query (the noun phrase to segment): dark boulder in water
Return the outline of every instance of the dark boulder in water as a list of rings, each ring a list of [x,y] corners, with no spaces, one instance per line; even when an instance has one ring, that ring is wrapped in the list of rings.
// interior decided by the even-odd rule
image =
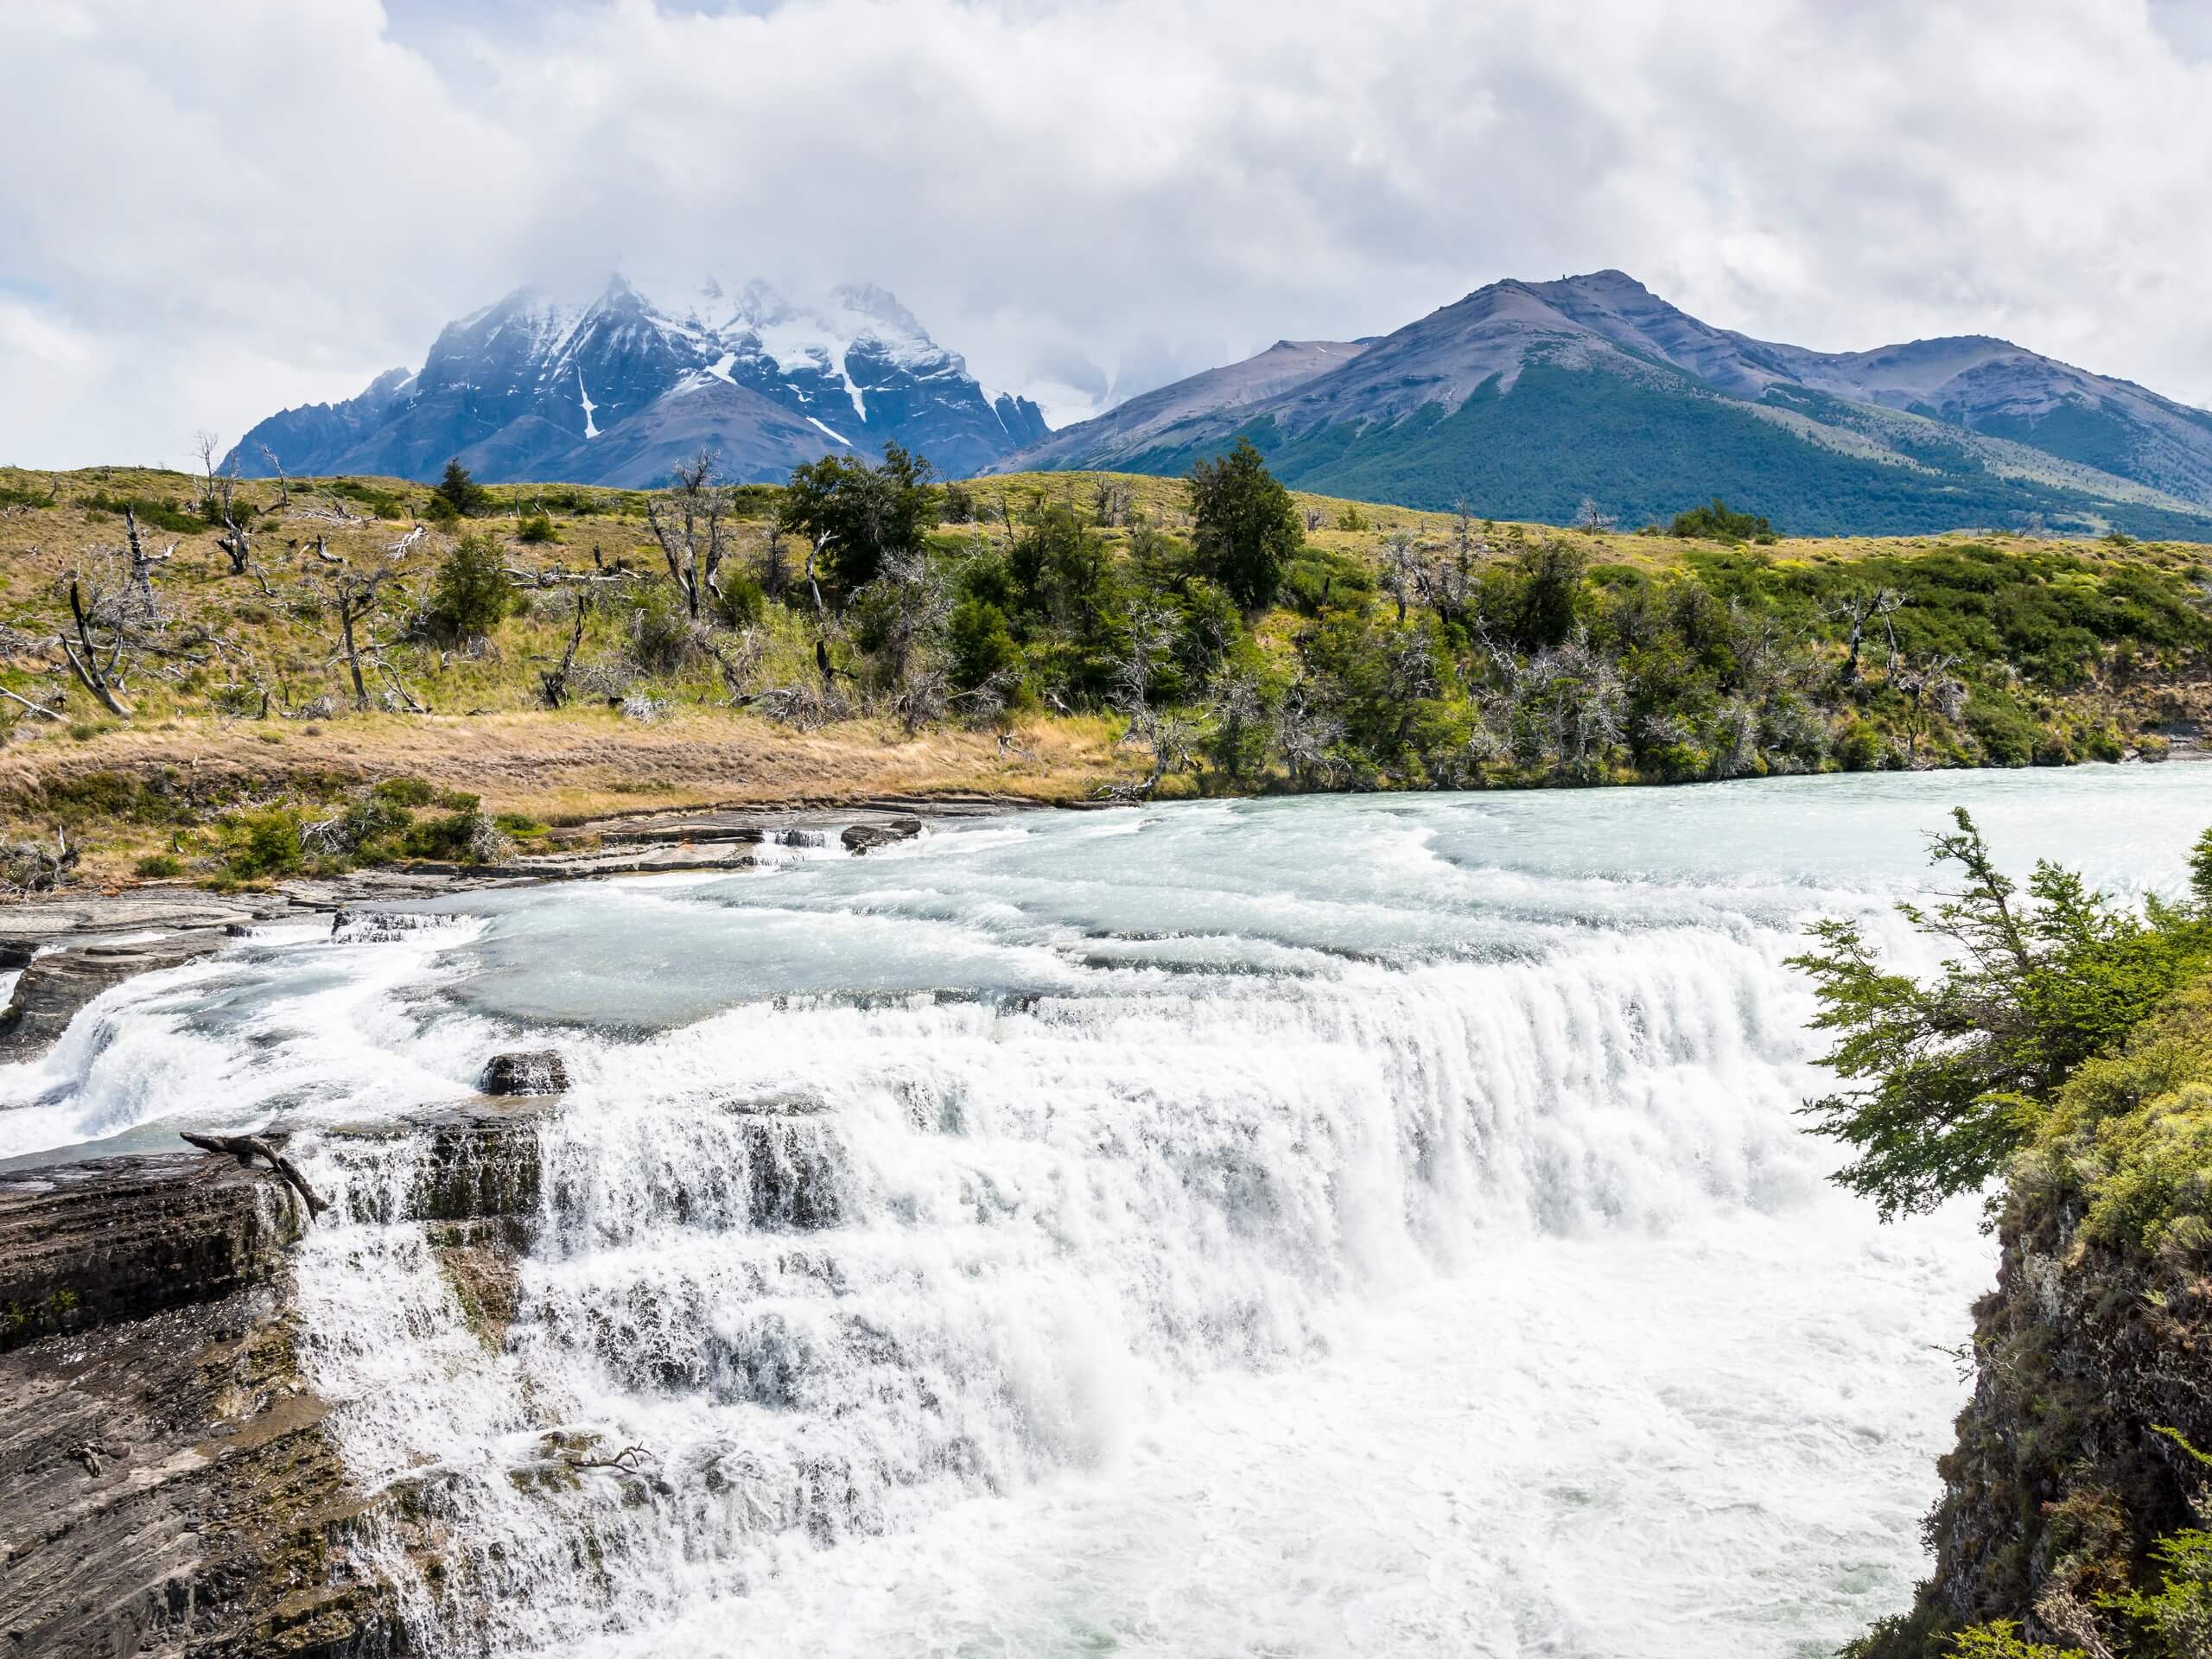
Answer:
[[[918,836],[923,825],[919,817],[904,817],[880,823],[855,823],[844,830],[841,836],[842,842],[852,854],[863,855],[871,849]]]
[[[484,1093],[493,1096],[536,1096],[562,1093],[569,1086],[563,1059],[556,1050],[512,1052],[494,1056],[485,1067],[480,1084]]]

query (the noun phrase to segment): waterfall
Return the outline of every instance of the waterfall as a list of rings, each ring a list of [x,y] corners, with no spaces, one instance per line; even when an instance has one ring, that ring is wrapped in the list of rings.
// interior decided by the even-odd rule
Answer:
[[[1605,1230],[1662,1232],[1688,1214],[1802,1202],[1819,1173],[1785,1114],[1803,1081],[1802,996],[1779,967],[1780,940],[1666,929],[1513,962],[1354,967],[1325,980],[1213,978],[1090,997],[804,1002],[739,1008],[642,1043],[575,1042],[566,1058],[578,1086],[533,1127],[539,1175],[511,1327],[486,1341],[432,1245],[442,1223],[400,1221],[424,1138],[324,1144],[308,1164],[349,1219],[312,1237],[299,1264],[312,1372],[334,1399],[348,1465],[369,1485],[404,1484],[411,1522],[369,1539],[375,1566],[403,1584],[432,1651],[549,1651],[674,1617],[697,1598],[741,1595],[790,1549],[918,1528],[950,1504],[1099,1465],[1198,1375],[1296,1364],[1332,1351],[1347,1302],[1482,1262],[1490,1239]],[[568,1468],[636,1447],[623,1467]]]
[[[1824,1086],[1804,981],[1785,964],[1812,915],[1851,912],[1923,966],[1888,903],[1923,880],[1923,836],[1950,798],[1970,799],[2009,864],[2058,854],[2101,880],[2172,885],[2203,807],[2186,777],[2111,770],[2019,778],[1818,779],[1709,790],[1224,805],[971,822],[856,860],[807,846],[748,874],[478,893],[427,907],[452,923],[281,934],[104,995],[43,1062],[0,1070],[0,1152],[153,1144],[181,1121],[291,1130],[293,1154],[334,1206],[295,1251],[299,1353],[364,1503],[354,1563],[393,1587],[413,1645],[430,1654],[719,1656],[733,1653],[1755,1655],[1827,1652],[1904,1593],[1921,1569],[1916,1527],[1961,1384],[1949,1358],[1990,1266],[1971,1203],[1888,1229],[1825,1181],[1838,1151],[1805,1135],[1794,1109]],[[493,1052],[556,1049],[571,1086],[548,1101],[485,1102],[474,1084]]]

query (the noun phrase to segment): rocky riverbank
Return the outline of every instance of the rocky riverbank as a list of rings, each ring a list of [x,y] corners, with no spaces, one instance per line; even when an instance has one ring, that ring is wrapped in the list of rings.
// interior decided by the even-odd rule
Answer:
[[[1999,1283],[1975,1308],[1974,1395],[1957,1419],[1957,1445],[1939,1464],[1944,1492],[1925,1524],[1936,1565],[1909,1611],[1885,1623],[1851,1650],[1852,1659],[1948,1659],[1961,1630],[2012,1623],[2024,1641],[2059,1646],[1988,1648],[1993,1659],[2033,1653],[2196,1654],[2204,1649],[2171,1641],[2171,1622],[2203,1636],[2212,1598],[2200,1567],[2167,1559],[2175,1540],[2212,1538],[2212,984],[2188,992],[2139,1031],[2122,1054],[2087,1064],[2062,1093],[2044,1135],[2015,1163],[2001,1210]],[[2165,1599],[2162,1609],[2131,1611],[2122,1604],[2140,1594]]]

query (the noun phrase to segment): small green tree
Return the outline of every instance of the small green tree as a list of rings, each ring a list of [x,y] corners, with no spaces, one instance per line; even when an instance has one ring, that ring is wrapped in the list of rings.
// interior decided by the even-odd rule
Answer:
[[[1814,1027],[1841,1034],[1822,1063],[1857,1086],[1806,1103],[1818,1132],[1847,1142],[1858,1154],[1834,1179],[1877,1203],[1885,1219],[1932,1207],[1951,1194],[1978,1189],[2024,1141],[2055,1091],[2082,1062],[2114,1046],[2151,1008],[2212,959],[2212,830],[2197,842],[2193,905],[2148,902],[2141,914],[2115,906],[2072,873],[2047,861],[2038,864],[2024,891],[1999,869],[1968,813],[1955,810],[1955,831],[1935,837],[1932,861],[1960,869],[1965,886],[1930,909],[1904,904],[1898,909],[1915,926],[1959,950],[1929,985],[1883,969],[1858,923],[1827,918],[1811,929],[1817,948],[1790,961],[1812,976],[1821,1008]]]
[[[1272,604],[1289,563],[1303,546],[1303,523],[1287,491],[1274,476],[1249,438],[1241,438],[1229,454],[1195,463],[1186,481],[1195,525],[1194,546],[1202,569],[1223,586],[1249,616]]]
[[[1020,666],[1020,651],[1009,631],[1007,617],[997,605],[979,598],[969,598],[958,604],[950,613],[947,639],[952,680],[957,690],[971,690]]]
[[[498,549],[488,537],[472,535],[461,539],[441,563],[435,576],[429,616],[435,630],[453,639],[467,639],[487,634],[506,613],[512,603],[512,593],[499,559]]]
[[[855,456],[830,455],[795,468],[779,518],[783,528],[803,534],[819,551],[818,575],[848,594],[876,577],[887,559],[923,551],[927,533],[938,524],[943,505],[930,462],[893,442],[886,444],[880,466]]]
[[[472,516],[483,511],[490,503],[489,493],[474,480],[467,469],[455,459],[448,461],[441,481],[434,489],[434,494],[446,502],[459,516]]]

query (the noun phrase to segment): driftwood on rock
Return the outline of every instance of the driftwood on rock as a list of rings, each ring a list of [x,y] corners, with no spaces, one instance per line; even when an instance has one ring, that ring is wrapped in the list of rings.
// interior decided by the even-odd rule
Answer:
[[[626,1473],[636,1473],[632,1460],[652,1456],[643,1446],[631,1445],[611,1457],[585,1459],[569,1452],[566,1459],[569,1468],[579,1471],[594,1469],[616,1469]]]
[[[205,1150],[232,1154],[242,1164],[249,1164],[258,1156],[303,1200],[311,1219],[318,1218],[328,1205],[315,1193],[293,1162],[260,1137],[205,1135],[181,1131],[181,1139]]]

